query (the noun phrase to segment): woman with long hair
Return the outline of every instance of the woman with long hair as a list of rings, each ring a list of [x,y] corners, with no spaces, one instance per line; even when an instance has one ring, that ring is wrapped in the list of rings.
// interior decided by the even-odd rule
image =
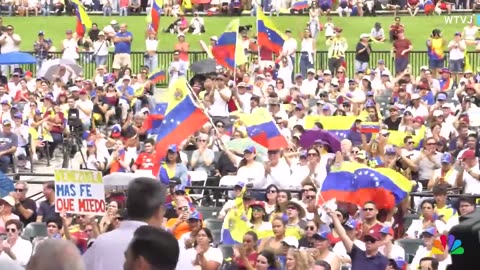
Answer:
[[[258,256],[257,258],[255,270],[280,270],[279,262],[276,260],[275,253],[270,250],[263,250]]]
[[[258,237],[255,232],[249,231],[243,236],[243,240],[242,244],[238,245],[239,246],[234,247],[234,261],[236,265],[238,270],[251,270],[255,269],[257,258],[258,257],[257,246]]]
[[[251,217],[249,221],[249,226],[258,236],[258,238],[262,239],[271,236],[272,227],[271,223],[266,221],[267,219],[267,215],[265,211],[265,203],[260,201],[257,201],[250,204],[251,213]]]
[[[301,41],[301,51],[300,64],[299,62],[300,68],[300,72],[305,79],[307,75],[307,70],[313,68],[314,66],[314,61],[316,49],[316,40],[312,37],[312,33],[309,29],[305,29],[302,36]]]
[[[432,200],[424,200],[420,205],[421,211],[420,209],[421,214],[420,218],[412,221],[412,223],[406,232],[406,238],[414,238],[418,239],[421,238],[421,235],[424,230],[431,227],[436,227],[437,225],[441,225],[445,226],[445,224],[435,212],[435,206]],[[437,228],[437,231],[440,231],[445,228]]]
[[[188,183],[188,170],[185,164],[181,160],[178,147],[175,145],[170,145],[168,148],[166,158],[162,163],[160,167],[159,176],[161,183],[169,184],[170,180],[174,177],[178,177],[181,181],[183,186]]]
[[[241,179],[247,179],[247,184],[251,184],[255,188],[263,188],[265,185],[265,169],[264,165],[260,162],[256,161],[256,148],[253,146],[249,146],[244,150],[242,159],[226,148],[225,152],[233,164],[237,165],[237,177]]]
[[[309,249],[314,247],[314,242],[313,235],[318,232],[320,227],[320,223],[318,221],[310,220],[310,222],[309,220],[304,228],[305,233],[303,237],[299,240],[299,247],[301,247]],[[288,262],[288,257],[287,260]]]
[[[310,265],[308,258],[305,253],[297,249],[290,248],[288,251],[286,258],[286,265],[285,269],[288,270],[306,270],[310,269]]]
[[[220,267],[223,262],[223,255],[220,249],[211,246],[214,242],[212,232],[207,228],[203,228],[199,230],[195,239],[194,247],[193,251],[195,256],[192,262],[194,269],[203,270],[216,270]]]
[[[277,198],[279,190],[277,186],[273,184],[267,186],[265,190],[266,190],[265,207],[266,214],[269,215],[274,212],[275,209],[277,204]]]
[[[277,217],[281,218],[286,217],[287,206],[292,197],[290,192],[281,190],[279,191],[278,191],[276,203],[275,210],[271,213],[270,218],[271,221]]]

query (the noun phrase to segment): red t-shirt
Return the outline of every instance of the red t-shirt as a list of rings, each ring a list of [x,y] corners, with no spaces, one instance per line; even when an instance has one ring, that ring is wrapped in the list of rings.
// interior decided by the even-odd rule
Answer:
[[[378,222],[372,226],[367,228],[363,225],[362,226],[362,234],[360,238],[362,241],[364,237],[365,236],[369,234],[374,234],[378,235],[380,234],[380,230],[383,228],[383,224],[382,224],[379,222]]]
[[[416,6],[419,2],[419,0],[407,0],[408,4],[413,7],[414,6]]]
[[[159,166],[159,161],[155,153],[150,153],[142,152],[137,158],[135,162],[135,164],[139,170],[151,170],[154,176],[158,176]]]
[[[247,258],[249,262],[252,267],[255,267],[257,258],[258,257],[258,253],[257,252],[253,252],[247,256]],[[242,262],[244,261],[237,257],[235,258],[235,262],[238,266],[238,268],[236,269],[242,270],[246,270],[245,264]]]
[[[87,250],[88,236],[86,232],[81,231],[77,231],[72,233],[71,232],[71,236],[76,239],[76,244],[80,251],[83,253]]]
[[[406,50],[407,49],[412,45],[411,41],[405,38],[403,39],[398,39],[394,41],[393,46],[395,49],[395,57],[398,58],[408,58],[409,54],[409,52],[408,52],[403,55],[401,55],[402,51]]]
[[[63,125],[65,121],[64,116],[65,115],[61,112],[54,112],[53,108],[46,111],[43,118],[52,118],[47,121],[51,123],[52,123],[50,131],[52,133],[63,133]],[[60,123],[56,123],[54,119],[55,118],[57,117],[57,114],[61,121]]]

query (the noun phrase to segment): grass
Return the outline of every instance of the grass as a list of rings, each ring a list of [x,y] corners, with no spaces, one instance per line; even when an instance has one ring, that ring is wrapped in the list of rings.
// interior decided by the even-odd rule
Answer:
[[[30,52],[39,30],[45,31],[46,37],[51,38],[55,46],[59,49],[64,38],[65,29],[75,29],[75,17],[58,16],[43,17],[4,17],[4,25],[13,24],[16,32],[22,37],[21,50]],[[436,28],[442,29],[447,40],[451,39],[456,31],[462,31],[464,24],[446,24],[443,16],[427,17],[423,16],[411,17],[402,17],[402,22],[406,27],[406,36],[412,41],[415,51],[425,51],[425,41],[429,36],[432,30]],[[387,33],[389,27],[393,21],[393,16],[383,16],[379,17],[354,17],[346,18],[334,17],[333,21],[335,25],[344,29],[344,35],[349,40],[349,50],[353,50],[361,33],[369,33],[375,22],[380,22]],[[144,16],[114,17],[92,16],[92,21],[97,23],[102,28],[114,19],[121,23],[127,23],[134,36],[132,51],[144,51],[144,31],[146,23]],[[222,34],[226,26],[233,17],[205,17],[207,33],[200,36],[187,35],[187,40],[190,44],[191,51],[200,51],[199,40],[208,41],[209,37],[214,35],[218,36]],[[307,16],[282,16],[272,18],[278,29],[283,30],[290,27],[295,34],[303,31],[308,20]],[[177,38],[171,34],[159,33],[160,42],[158,51],[172,51]],[[374,50],[379,51],[390,50],[392,44],[387,43],[376,43],[372,45]],[[317,42],[317,50],[326,51],[324,40],[324,34],[322,31]],[[241,18],[241,25],[251,24],[255,27],[255,18],[245,16]],[[161,28],[167,27],[175,19],[168,17],[161,17]],[[252,29],[251,36],[255,34],[256,29]],[[321,22],[325,23],[325,17],[321,17]]]

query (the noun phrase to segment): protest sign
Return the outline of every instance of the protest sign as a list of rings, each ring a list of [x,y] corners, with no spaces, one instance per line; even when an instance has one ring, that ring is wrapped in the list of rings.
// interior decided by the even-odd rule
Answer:
[[[55,208],[56,212],[63,212],[75,214],[90,215],[102,215],[106,212],[105,191],[101,172],[84,170],[55,169],[54,173],[55,179]]]

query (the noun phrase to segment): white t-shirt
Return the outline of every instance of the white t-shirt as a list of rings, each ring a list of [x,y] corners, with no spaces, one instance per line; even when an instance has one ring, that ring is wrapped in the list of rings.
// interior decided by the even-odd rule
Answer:
[[[387,258],[392,259],[400,259],[405,260],[405,252],[404,248],[398,245],[394,244],[393,244],[391,249],[390,254],[385,254],[385,246],[381,246],[379,249],[379,252],[386,256]]]
[[[314,79],[310,80],[308,79],[304,79],[301,87],[300,90],[303,95],[310,95],[308,96],[313,97],[315,96],[315,92],[317,87],[318,81]]]
[[[147,39],[146,41],[145,39],[146,51],[157,51],[159,41],[154,39]]]
[[[229,113],[227,101],[226,101],[221,97],[220,92],[225,95],[229,97],[231,97],[232,93],[230,89],[226,87],[221,90],[214,90],[214,99],[213,103],[210,107],[209,114],[210,112],[211,116],[225,117],[229,116]]]
[[[62,58],[64,59],[68,59],[77,60],[79,57],[78,51],[78,47],[77,40],[72,38],[70,39],[64,39],[62,43],[63,45],[64,50]]]
[[[21,41],[21,37],[17,34],[12,34],[12,36],[10,36],[6,33],[0,37],[0,41],[1,40],[5,39],[5,43],[1,46],[1,53],[18,52],[20,49],[19,45],[17,45],[15,44],[15,40],[17,41]]]
[[[263,164],[259,162],[255,162],[251,167],[244,166],[238,169],[237,173],[237,177],[239,177],[239,179],[246,179],[248,184],[252,183],[254,186],[254,188],[263,188],[266,186],[265,175],[265,168]]]
[[[8,86],[9,96],[14,97],[15,97],[18,91],[21,91],[21,84],[20,82],[16,84],[14,82],[10,81],[9,83],[8,81]]]
[[[87,99],[88,100],[83,101],[79,99],[79,100],[76,101],[76,105],[83,108],[83,109],[90,110],[90,115],[86,115],[83,111],[79,109],[79,118],[83,121],[81,122],[90,121],[91,115],[93,111],[93,103],[92,101]]]
[[[98,40],[93,43],[93,50],[96,55],[100,56],[104,56],[108,55],[109,43],[109,42],[105,40],[101,41],[102,40]],[[103,87],[103,76],[102,78],[101,84]]]
[[[419,266],[420,260],[425,257],[431,257],[433,256],[431,250],[426,250],[428,249],[424,246],[420,246],[417,251],[411,264],[410,264],[408,269],[413,270],[417,270]],[[448,265],[452,263],[451,257],[449,254],[448,257],[444,260],[439,262],[438,270],[445,270]]]
[[[11,248],[11,250],[15,255],[17,258],[16,262],[23,267],[25,267],[29,261],[32,253],[32,245],[29,241],[25,240],[20,237],[19,236],[15,243]],[[4,252],[3,251],[0,255],[1,260],[2,259],[6,259],[11,260],[10,256],[9,256]],[[3,243],[3,239],[1,242]]]
[[[288,38],[284,43],[282,49],[282,53],[289,55],[290,54],[294,52],[296,52],[298,45],[296,40],[292,38]],[[295,57],[295,54],[291,55]]]
[[[180,254],[176,269],[181,270],[187,270],[194,269],[193,261],[194,261],[197,254],[196,250],[193,248],[186,250],[182,251],[182,248],[180,248]],[[204,253],[204,257],[206,261],[212,261],[217,262],[221,265],[223,262],[223,255],[220,249],[218,248],[209,247],[209,249]]]
[[[286,159],[281,158],[278,163],[275,167],[271,167],[271,172],[266,177],[266,185],[273,184],[274,184],[281,189],[287,188],[289,185],[290,178],[291,174],[290,168],[288,164],[285,160]]]
[[[242,108],[243,112],[248,113],[250,113],[251,109],[250,100],[252,96],[252,94],[247,92],[243,94],[238,94],[238,96],[240,100],[242,103]]]
[[[464,172],[463,176],[463,180],[465,184],[464,191],[465,194],[480,194],[480,182],[479,180],[472,177],[468,172]],[[477,164],[473,169],[472,167],[472,173],[476,174],[476,175],[480,174],[480,170]]]

